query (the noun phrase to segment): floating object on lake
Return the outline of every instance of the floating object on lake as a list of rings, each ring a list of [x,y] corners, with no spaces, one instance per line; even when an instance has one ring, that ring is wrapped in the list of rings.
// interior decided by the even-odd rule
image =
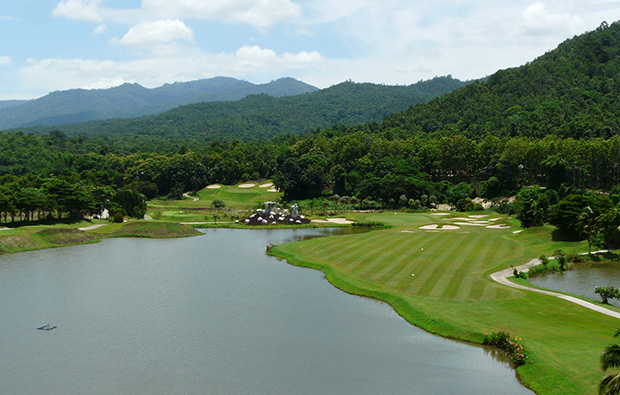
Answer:
[[[36,328],[39,330],[51,330],[57,328],[57,326],[51,325],[48,323],[49,324]]]

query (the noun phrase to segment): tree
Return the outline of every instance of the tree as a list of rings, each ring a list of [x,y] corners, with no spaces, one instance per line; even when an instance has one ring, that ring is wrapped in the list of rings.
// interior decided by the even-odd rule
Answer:
[[[538,188],[528,188],[526,189],[522,189],[517,196],[516,204],[517,212],[517,219],[520,221],[523,228],[535,227],[544,225],[547,211],[549,207],[549,200],[545,194]]]
[[[620,368],[620,345],[616,344],[610,344],[602,353],[600,360],[602,370],[606,372],[610,368]],[[599,384],[599,395],[620,395],[620,373],[616,373],[605,377]],[[613,336],[617,338],[620,334],[620,330],[617,330]]]
[[[617,288],[613,286],[609,286],[603,287],[596,286],[595,289],[595,293],[600,295],[601,299],[602,299],[602,303],[607,304],[609,299],[615,299],[620,298],[620,290]]]
[[[124,189],[117,192],[112,199],[114,203],[118,204],[126,215],[130,216],[134,218],[143,218],[146,213],[147,205],[145,196],[128,189]]]
[[[601,228],[600,223],[600,215],[594,212],[590,206],[586,206],[583,210],[579,216],[578,220],[579,232],[580,235],[586,237],[588,244],[588,254],[591,254],[591,248],[593,239],[599,234]]]

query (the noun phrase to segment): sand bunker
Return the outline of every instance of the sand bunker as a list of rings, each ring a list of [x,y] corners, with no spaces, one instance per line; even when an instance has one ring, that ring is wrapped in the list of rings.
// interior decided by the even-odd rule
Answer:
[[[448,216],[451,214],[449,213],[432,213],[429,215],[438,216]]]
[[[457,222],[453,223],[456,225],[467,226],[487,226],[488,224],[489,223],[484,223],[466,222]]]
[[[221,187],[221,185],[214,184],[212,185],[207,186],[207,189],[220,189]]]
[[[272,189],[267,190],[267,192],[277,192],[279,191],[275,188],[270,188]]]
[[[516,234],[518,234],[524,231],[522,230],[518,230],[511,233]]]
[[[428,225],[420,227],[420,229],[427,230],[455,230],[460,229],[460,227],[451,225],[444,225],[441,227],[440,228],[438,224],[430,224],[432,225]]]
[[[345,218],[330,218],[326,220],[318,219],[312,220],[312,222],[319,223],[326,223],[345,224],[351,224],[354,222],[349,220],[348,220]]]
[[[499,224],[497,225],[492,225],[486,226],[486,228],[493,229],[510,229],[510,226],[506,225]]]
[[[488,215],[472,215],[470,216],[469,217],[469,218],[473,218],[478,219],[488,217]]]
[[[251,188],[256,186],[256,184],[252,183],[248,183],[246,184],[242,184],[237,187],[241,188]]]
[[[259,188],[268,188],[273,186],[273,183],[268,183],[260,185],[259,184]]]

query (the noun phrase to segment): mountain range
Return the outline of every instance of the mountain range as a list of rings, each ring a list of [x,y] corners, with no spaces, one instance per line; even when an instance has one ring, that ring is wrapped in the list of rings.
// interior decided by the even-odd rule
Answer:
[[[276,97],[288,96],[317,91],[318,88],[292,78],[283,78],[264,84],[255,84],[245,81],[227,77],[215,77],[215,78],[168,84],[150,90],[138,84],[126,84],[108,89],[91,90],[79,89],[53,92],[36,100],[22,101],[18,100],[0,101],[0,130],[5,129],[38,125],[47,126],[84,122],[92,120],[116,118],[129,118],[155,114],[183,105],[202,102],[223,101],[235,101],[253,94],[264,94]]]
[[[394,86],[366,83],[344,82],[325,89],[297,95],[277,97],[263,93],[249,95],[238,101],[204,102],[182,106],[156,115],[127,119],[114,119],[22,129],[16,129],[28,133],[46,133],[55,130],[71,136],[120,135],[144,135],[168,138],[188,138],[201,141],[230,140],[254,141],[290,133],[298,134],[338,124],[358,124],[382,121],[387,115],[403,111],[410,107],[430,100],[469,84],[448,76],[440,77],[406,86]]]

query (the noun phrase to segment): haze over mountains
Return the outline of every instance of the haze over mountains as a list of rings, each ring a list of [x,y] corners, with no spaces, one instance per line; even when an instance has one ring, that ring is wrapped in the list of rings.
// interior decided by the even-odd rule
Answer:
[[[345,82],[328,88],[298,95],[253,94],[236,101],[203,102],[179,107],[156,115],[127,119],[112,119],[79,123],[17,129],[29,133],[47,133],[53,130],[61,131],[70,136],[121,135],[137,134],[170,138],[190,138],[204,141],[237,139],[245,141],[252,141],[262,138],[269,138],[289,133],[298,134],[338,124],[359,124],[371,122],[381,122],[387,115],[403,111],[411,106],[431,100],[468,84],[448,76],[420,82],[407,86],[392,86],[364,83]],[[291,79],[279,80],[280,89],[276,91],[290,93],[299,87],[309,89],[307,85]],[[294,84],[293,88],[285,89],[289,84]]]
[[[264,84],[256,84],[227,77],[215,77],[215,78],[179,83],[167,84],[150,90],[138,84],[125,84],[114,88],[94,90],[79,89],[54,92],[38,99],[27,101],[14,100],[8,101],[0,101],[0,130],[5,129],[38,125],[49,126],[82,122],[99,119],[128,118],[156,114],[182,105],[202,102],[223,101],[235,101],[252,94],[265,94],[275,97],[288,96],[317,91],[318,88],[292,78],[283,78]]]

